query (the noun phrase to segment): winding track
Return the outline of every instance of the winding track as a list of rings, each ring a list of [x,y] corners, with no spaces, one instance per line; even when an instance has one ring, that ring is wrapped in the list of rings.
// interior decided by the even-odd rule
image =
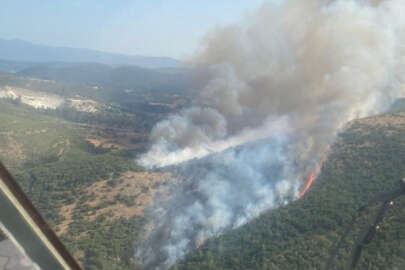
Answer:
[[[393,191],[380,194],[358,209],[347,226],[339,241],[337,241],[333,248],[330,256],[325,265],[325,270],[335,269],[333,263],[337,254],[339,250],[342,246],[346,237],[352,229],[357,219],[371,207],[379,203],[383,203],[378,211],[369,227],[364,231],[363,235],[358,242],[352,254],[352,258],[349,265],[349,269],[355,269],[360,259],[363,248],[371,242],[375,235],[378,229],[378,226],[382,220],[389,206],[391,201],[405,194],[405,177],[400,183],[400,188]]]

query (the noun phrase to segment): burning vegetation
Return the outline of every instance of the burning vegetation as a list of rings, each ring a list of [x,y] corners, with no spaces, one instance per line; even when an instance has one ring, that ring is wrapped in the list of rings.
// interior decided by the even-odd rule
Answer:
[[[137,250],[137,257],[141,259],[147,269],[167,269],[184,256],[199,243],[245,224],[265,212],[304,196],[313,183],[325,160],[323,156],[338,133],[348,121],[384,110],[397,98],[404,94],[404,52],[401,44],[405,39],[404,2],[399,0],[383,1],[338,0],[334,1],[312,0],[308,1],[287,0],[276,3],[268,2],[245,20],[237,24],[217,29],[208,35],[200,51],[193,60],[197,73],[195,80],[196,95],[191,106],[157,124],[150,134],[152,146],[138,161],[146,167],[154,168],[174,165],[187,180],[174,187],[171,199],[163,204],[155,203],[156,210],[151,219],[155,229],[143,246]],[[302,181],[314,167],[301,191]]]
[[[300,198],[304,197],[311,187],[316,179],[316,178],[320,172],[323,166],[323,165],[327,159],[327,156],[330,149],[330,146],[328,145],[326,153],[323,155],[319,163],[316,167],[310,174],[305,183],[305,184],[304,188],[300,191],[298,197]]]

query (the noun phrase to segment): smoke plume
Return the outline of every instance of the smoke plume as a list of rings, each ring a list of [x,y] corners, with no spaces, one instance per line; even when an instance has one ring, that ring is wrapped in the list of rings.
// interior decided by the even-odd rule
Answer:
[[[152,148],[139,159],[140,163],[151,168],[173,165],[182,182],[174,186],[169,200],[159,203],[158,197],[152,215],[153,230],[137,253],[137,258],[142,261],[146,269],[166,269],[206,239],[242,225],[266,211],[297,198],[303,179],[315,168],[325,150],[345,123],[353,119],[380,112],[404,94],[403,77],[404,72],[405,4],[404,0],[339,0],[333,1],[311,0],[286,0],[266,4],[238,24],[214,30],[207,36],[193,62],[197,71],[195,83],[196,97],[193,106],[157,124],[151,134]]]

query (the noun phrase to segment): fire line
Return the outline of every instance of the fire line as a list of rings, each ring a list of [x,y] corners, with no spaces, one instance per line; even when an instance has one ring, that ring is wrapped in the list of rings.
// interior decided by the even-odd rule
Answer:
[[[318,165],[317,166],[310,174],[303,189],[299,192],[299,198],[302,198],[308,191],[311,187],[322,168],[327,158],[327,155],[329,151],[330,147],[329,144],[328,146]]]

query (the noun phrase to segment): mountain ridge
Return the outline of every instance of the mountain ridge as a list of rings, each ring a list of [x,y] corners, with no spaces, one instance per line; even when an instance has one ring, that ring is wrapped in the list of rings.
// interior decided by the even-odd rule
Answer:
[[[35,44],[27,41],[16,39],[0,39],[0,59],[11,61],[30,62],[36,62],[40,63],[49,62],[57,62],[98,63],[110,65],[132,65],[147,68],[158,68],[179,67],[182,65],[180,61],[169,57],[142,56],[140,55],[129,55],[82,48],[59,47]]]
[[[276,269],[302,270],[325,269],[325,263],[333,252],[333,248],[347,228],[351,229],[343,241],[333,262],[333,269],[346,269],[351,261],[354,248],[360,243],[362,235],[369,229],[378,210],[377,205],[367,208],[360,216],[357,210],[369,201],[382,193],[397,190],[400,186],[400,181],[405,175],[403,163],[405,159],[405,120],[404,99],[396,102],[393,112],[352,121],[336,140],[317,180],[307,194],[301,199],[273,211],[268,212],[240,228],[226,233],[218,238],[209,239],[204,245],[190,253],[186,258],[170,269],[175,270],[192,270],[197,269],[220,270],[242,269],[249,270]],[[378,226],[375,236],[369,243],[364,245],[357,269],[404,269],[405,261],[402,256],[405,251],[405,196],[401,196],[392,202]],[[352,225],[351,220],[354,215],[359,215],[356,222]]]

